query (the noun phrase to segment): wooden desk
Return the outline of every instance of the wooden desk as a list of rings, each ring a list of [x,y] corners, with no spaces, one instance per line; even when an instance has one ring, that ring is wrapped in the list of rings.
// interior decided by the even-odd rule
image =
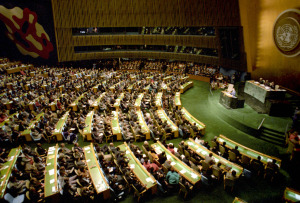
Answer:
[[[181,94],[180,92],[176,92],[175,97],[174,95],[174,100],[175,106],[179,107],[177,108],[180,109],[181,107],[180,93]]]
[[[32,141],[31,132],[32,128],[34,128],[35,124],[41,120],[41,119],[44,115],[44,113],[39,113],[41,114],[38,114],[34,120],[30,122],[29,127],[20,134],[23,136],[25,136],[26,141]]]
[[[54,130],[53,135],[55,135],[57,139],[57,141],[61,141],[63,140],[62,131],[65,124],[67,120],[69,113],[69,111],[68,111],[63,115],[62,119],[61,117],[60,119],[56,125],[55,129]]]
[[[167,159],[171,161],[171,164],[175,171],[178,173],[191,183],[191,184],[196,185],[200,184],[201,179],[201,175],[197,172],[195,171],[180,160],[175,156],[160,143],[162,142],[157,141],[157,143],[151,145],[154,150],[155,150],[156,154],[159,154],[163,152],[164,151],[167,157]]]
[[[93,107],[95,108],[93,109],[97,109],[100,107],[98,107],[103,97],[105,96],[106,92],[103,92],[94,102],[92,106]]]
[[[103,194],[103,196],[105,200],[109,198],[110,196],[110,188],[106,178],[101,169],[98,161],[96,157],[93,144],[91,143],[90,145],[86,146],[83,148],[87,165],[90,176],[97,194]]]
[[[5,162],[2,166],[0,170],[1,174],[0,179],[1,180],[0,185],[0,198],[1,200],[4,196],[7,186],[9,179],[11,175],[12,169],[13,169],[19,155],[21,151],[21,147],[19,146],[20,147],[11,149],[9,154],[8,155],[7,162]]]
[[[121,93],[120,95],[116,100],[114,104],[114,106],[117,112],[118,110],[119,112],[120,104],[120,103],[124,96],[124,93]]]
[[[70,108],[71,106],[73,111],[77,111],[78,109],[78,102],[83,98],[86,93],[84,93],[78,97],[74,102],[70,104]]]
[[[163,122],[167,121],[167,123],[171,126],[172,130],[172,131],[174,134],[174,138],[177,138],[178,136],[178,128],[170,119],[166,114],[164,110],[162,108],[161,110],[157,110],[157,113],[159,117],[162,121]]]
[[[185,119],[191,123],[193,125],[195,122],[197,127],[200,131],[202,135],[203,134],[204,136],[205,132],[205,128],[206,128],[205,124],[204,124],[191,115],[184,107],[181,110],[181,111],[183,114],[184,119]]]
[[[293,189],[286,187],[286,190],[285,188],[283,199],[287,202],[299,202],[300,200],[300,191],[297,191]]]
[[[155,106],[159,109],[163,108],[162,107],[162,97],[163,93],[162,92],[158,92],[155,97]]]
[[[227,147],[230,149],[234,149],[236,145],[237,146],[240,153],[252,159],[257,159],[258,155],[259,156],[261,157],[261,162],[266,165],[267,163],[272,161],[272,159],[276,159],[276,163],[279,167],[280,169],[281,164],[281,160],[275,157],[269,156],[265,154],[261,153],[249,148],[242,145],[228,138],[223,135],[220,135],[217,139],[217,140],[221,145],[225,140],[226,144],[226,148]]]
[[[124,144],[120,145],[119,146],[120,150],[126,152],[125,156],[129,159],[129,161],[128,165],[132,170],[135,175],[138,179],[143,185],[146,185],[146,189],[149,190],[151,189],[153,195],[154,194],[155,194],[157,190],[157,184],[155,179],[154,178],[137,159],[128,146],[125,141]]]
[[[44,187],[44,197],[46,198],[58,193],[59,191],[57,177],[57,158],[58,150],[58,146],[56,143],[56,146],[49,147],[46,162],[45,174]]]
[[[117,136],[117,140],[122,140],[122,136],[120,126],[119,127],[118,112],[116,111],[112,111],[112,113],[114,116],[111,122],[111,126],[113,135],[116,135]]]
[[[92,135],[91,130],[93,122],[93,119],[94,111],[90,111],[87,115],[85,121],[85,126],[86,126],[83,131],[83,133],[87,140],[90,141],[92,140]]]
[[[180,87],[180,93],[183,93],[190,88],[193,87],[193,83],[194,82],[190,81],[186,83],[181,86]]]
[[[236,172],[236,176],[239,177],[243,172],[243,168],[240,166],[236,164],[231,162],[224,158],[212,152],[203,146],[199,144],[196,143],[193,139],[189,138],[189,140],[185,142],[191,150],[195,152],[197,154],[204,159],[205,159],[205,157],[211,153],[213,154],[213,158],[217,163],[220,162],[221,164],[221,169],[222,169],[227,172],[226,166],[231,168],[230,171],[235,170]]]
[[[141,105],[141,102],[144,96],[144,93],[140,93],[137,98],[134,105],[137,110],[139,110]]]
[[[141,130],[142,132],[145,136],[147,140],[150,140],[150,131],[145,121],[142,113],[140,109],[136,111],[138,118],[138,122],[141,127]]]
[[[150,85],[151,84],[148,85],[143,89],[145,93],[149,93]]]

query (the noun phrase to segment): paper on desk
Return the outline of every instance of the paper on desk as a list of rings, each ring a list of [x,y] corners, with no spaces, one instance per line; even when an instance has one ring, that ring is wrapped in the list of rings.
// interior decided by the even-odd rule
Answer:
[[[90,149],[90,147],[86,147],[83,149],[88,150]]]
[[[147,180],[145,181],[153,183],[154,181],[149,177],[145,179]]]
[[[171,162],[171,164],[173,167],[176,163],[175,162]]]
[[[90,162],[92,160],[89,159],[87,160],[86,161],[86,162]]]
[[[54,183],[54,181],[56,180],[52,179],[50,180],[50,184]]]
[[[135,165],[134,164],[130,164],[130,168],[133,169],[135,168]]]
[[[193,145],[193,143],[192,142],[188,142],[189,145]]]
[[[127,150],[126,149],[126,154],[130,154],[131,153]]]
[[[172,157],[170,155],[166,155],[168,160]]]
[[[87,153],[90,153],[92,151],[87,151]]]
[[[204,155],[206,155],[208,153],[205,151],[200,152]]]
[[[53,185],[52,190],[53,193],[56,192],[55,185],[54,187]]]
[[[48,156],[50,154],[54,154],[54,151],[48,151]]]
[[[186,170],[183,169],[179,172],[182,174],[186,173]]]
[[[195,179],[198,177],[195,173],[191,173],[191,177]]]
[[[47,166],[51,165],[51,163],[47,163]]]
[[[177,152],[178,150],[178,148],[174,147],[174,151]]]
[[[195,151],[198,153],[202,152],[201,151],[201,149],[199,148]]]
[[[49,159],[53,159],[55,156],[56,155],[53,155],[49,156]]]
[[[54,169],[50,169],[52,170],[49,170],[49,175],[54,175]]]
[[[4,169],[8,168],[7,164],[6,166],[2,167],[0,170],[4,170]]]

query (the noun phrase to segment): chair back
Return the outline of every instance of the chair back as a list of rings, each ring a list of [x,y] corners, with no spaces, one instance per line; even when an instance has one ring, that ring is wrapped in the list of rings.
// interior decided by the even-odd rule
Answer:
[[[212,169],[212,175],[213,175],[219,180],[221,176],[221,170],[220,170],[213,168]]]
[[[147,155],[145,156],[149,156],[148,152],[144,146],[145,145],[142,145],[142,148],[143,152]]]
[[[180,182],[179,183],[179,184],[181,192],[186,193],[188,192],[185,186]]]
[[[153,157],[151,153],[149,152],[148,151],[148,155],[150,162],[153,162]]]
[[[295,144],[293,142],[289,141],[288,143],[288,147],[287,152],[291,154],[291,152],[292,154],[295,147]]]
[[[211,148],[217,147],[217,143],[215,141],[211,141]]]
[[[184,154],[187,159],[190,159],[190,153],[186,150],[184,150]]]
[[[237,160],[236,154],[234,152],[230,151],[229,152],[229,160],[233,162],[236,162]]]
[[[168,169],[166,168],[164,164],[162,164],[162,168],[165,174],[169,173],[168,172]]]
[[[248,156],[242,155],[241,160],[242,164],[247,165],[251,164],[250,163],[250,159],[251,160]]]
[[[178,146],[178,152],[181,154],[183,154],[183,149],[179,144]]]
[[[222,156],[223,155],[224,155],[226,151],[225,147],[221,145],[219,146],[219,150]]]
[[[195,158],[191,157],[189,159],[195,164],[197,164],[197,162]]]
[[[202,163],[202,171],[207,171],[209,169],[210,165],[204,161]]]

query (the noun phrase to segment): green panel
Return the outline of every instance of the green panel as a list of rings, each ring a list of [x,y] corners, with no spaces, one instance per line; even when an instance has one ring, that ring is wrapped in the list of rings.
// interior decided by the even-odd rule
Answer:
[[[58,147],[56,146],[52,146],[54,147],[49,147],[46,161],[45,176],[45,186],[44,184],[45,197],[48,197],[58,192],[57,177],[57,163],[56,165]]]
[[[87,165],[88,168],[90,173],[91,178],[94,184],[94,186],[98,194],[109,189],[109,186],[106,179],[105,179],[101,169],[99,165],[98,161],[95,155],[94,148],[93,150],[92,145],[87,145],[89,146],[84,147],[84,152]]]
[[[268,157],[268,156],[251,149],[252,150],[250,150],[239,144],[237,144],[233,143],[232,141],[225,137],[222,138],[218,137],[217,140],[222,143],[225,141],[226,142],[226,146],[230,148],[235,148],[236,144],[238,146],[238,149],[240,153],[245,155],[253,159],[257,159],[258,155],[259,156],[261,157],[261,161],[265,164],[272,161],[272,159]],[[276,165],[277,164],[280,168],[280,165],[281,163],[277,161]]]
[[[111,122],[112,124],[112,130],[114,135],[117,134],[121,133],[121,130],[119,125],[118,116],[118,112],[114,111],[112,111],[112,113],[114,116]]]
[[[194,142],[194,140],[190,139],[190,140],[185,142],[190,148],[200,156],[205,159],[205,156],[212,152],[206,148],[205,147]],[[231,167],[231,171],[234,170],[236,171],[238,177],[239,176],[242,174],[243,170],[243,168],[239,167],[231,162],[213,153],[213,157],[216,162],[218,162],[220,161],[222,165],[222,167],[228,166]]]
[[[142,92],[141,94],[139,94],[137,99],[136,100],[134,105],[136,106],[134,107],[140,107],[141,106],[141,102],[144,95]]]
[[[181,106],[180,93],[181,92],[177,92],[175,95],[175,105],[177,106]]]
[[[60,119],[56,125],[56,127],[54,131],[56,133],[62,133],[62,129],[68,117],[69,113],[69,111],[65,113],[61,119],[60,117]]]
[[[165,151],[167,158],[167,159],[171,161],[171,165],[173,166],[174,170],[176,170],[181,176],[185,176],[186,179],[194,185],[199,181],[201,180],[201,175],[197,173],[193,173],[195,172],[189,167],[181,161],[175,158],[176,157],[159,142],[156,143],[151,145],[154,149],[157,154],[159,154]]]
[[[21,150],[20,146],[19,148],[15,148],[11,149],[9,155],[8,153],[7,161],[2,166],[0,172],[1,176],[0,181],[0,200],[4,196],[8,181],[11,174],[11,172],[21,151]]]
[[[94,111],[90,111],[87,115],[85,121],[86,128],[85,126],[84,130],[84,134],[89,133],[91,133],[92,120],[93,120]]]
[[[163,122],[167,121],[167,123],[171,126],[172,130],[172,132],[177,131],[178,131],[178,127],[168,118],[164,111],[165,110],[157,110],[158,115],[159,117],[162,121]]]
[[[35,119],[36,120],[31,121],[28,128],[20,134],[23,134],[21,135],[26,134],[30,134],[31,133],[31,129],[34,127],[35,123],[36,123],[41,120],[41,118],[44,114],[45,113],[41,113],[37,115]]]
[[[285,192],[284,197],[289,200],[293,202],[299,202],[300,200],[300,195],[290,190],[286,189]]]
[[[148,127],[145,121],[141,111],[139,110],[136,111],[136,112],[138,116],[139,125],[141,126],[141,129],[143,133],[148,133],[150,132]]]
[[[137,160],[129,148],[129,147],[124,144],[123,144],[119,146],[121,151],[122,151],[126,152],[125,156],[129,159],[129,164],[128,162],[129,167],[133,170],[133,172],[143,184],[146,184],[147,190],[157,184],[154,178],[145,170],[144,166],[141,165],[141,163],[136,161]]]
[[[202,129],[206,127],[204,126],[197,120],[192,117],[191,117],[189,113],[186,109],[182,108],[181,110],[183,114],[184,117],[191,123],[196,123],[196,127],[197,125],[198,129]]]

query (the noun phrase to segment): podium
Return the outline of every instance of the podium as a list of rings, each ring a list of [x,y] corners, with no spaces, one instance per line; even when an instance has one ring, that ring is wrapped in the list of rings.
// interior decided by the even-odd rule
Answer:
[[[233,109],[242,108],[244,107],[244,100],[241,100],[225,91],[222,91],[220,95],[220,98],[219,103],[223,105],[225,107],[229,109]]]

